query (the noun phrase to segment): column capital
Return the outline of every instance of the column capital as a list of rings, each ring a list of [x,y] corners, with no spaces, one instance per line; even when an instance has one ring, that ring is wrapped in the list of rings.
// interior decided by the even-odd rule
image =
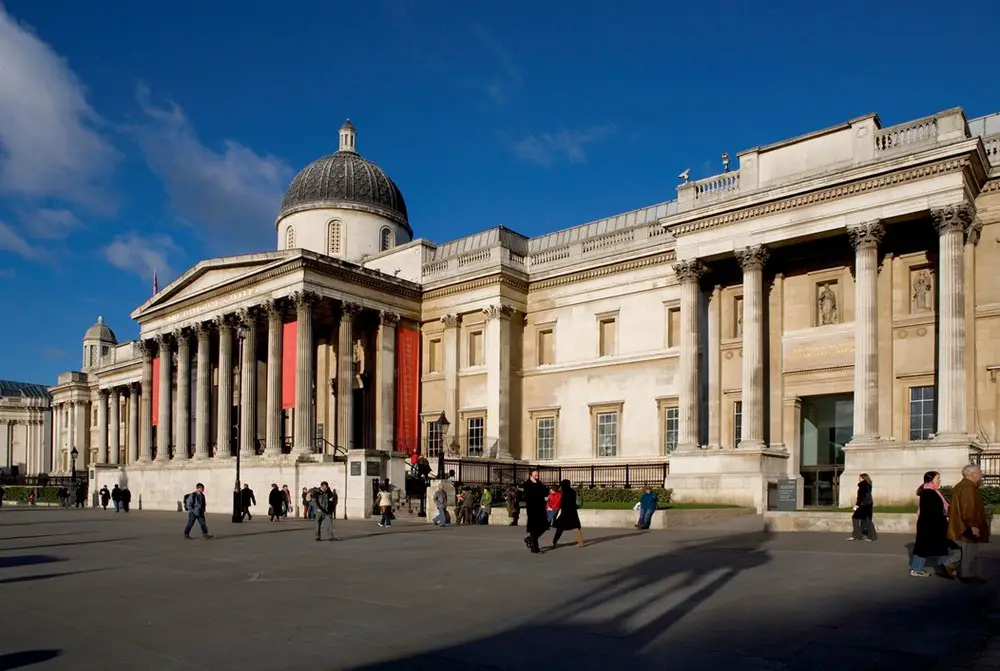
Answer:
[[[851,245],[855,250],[864,249],[876,249],[883,239],[885,232],[883,224],[878,220],[865,222],[848,227],[848,233]]]
[[[173,339],[173,334],[169,333],[160,333],[155,336],[157,347],[161,350],[165,349],[169,351],[171,343]]]
[[[225,330],[231,330],[233,326],[233,319],[231,315],[226,314],[222,315],[218,315],[212,320],[216,328],[221,332]]]
[[[318,300],[318,295],[312,292],[306,291],[296,291],[289,297],[295,305],[297,309],[302,309],[311,305]]]
[[[379,314],[380,325],[384,326],[393,327],[397,326],[401,316],[399,314],[387,311],[380,311]]]
[[[349,320],[354,318],[361,312],[362,308],[360,304],[353,302],[346,301],[341,303],[340,308],[341,320]]]
[[[282,311],[281,300],[272,298],[265,301],[263,305],[263,310],[267,315],[269,319],[278,318],[282,318]]]
[[[484,317],[489,320],[509,320],[515,311],[513,307],[505,303],[498,303],[487,307],[482,310]]]
[[[672,267],[680,283],[696,283],[707,273],[708,269],[699,259],[693,259],[692,260],[675,263]]]
[[[931,209],[930,214],[933,224],[939,235],[943,235],[950,232],[957,231],[965,233],[972,223],[974,216],[974,208],[968,202],[960,204]]]
[[[462,320],[462,316],[459,314],[446,314],[440,318],[441,323],[448,328],[456,328],[461,324]]]
[[[757,271],[761,271],[769,257],[769,253],[766,247],[762,245],[753,245],[735,250],[736,257],[743,272]]]
[[[969,226],[966,231],[966,241],[974,246],[978,245],[980,239],[983,226],[981,219],[979,217],[975,217]]]
[[[185,326],[177,329],[171,332],[171,336],[176,342],[179,346],[182,343],[188,343],[191,329]]]
[[[207,338],[209,337],[211,330],[211,325],[207,322],[197,322],[191,326],[192,329],[198,339]]]
[[[152,360],[154,352],[154,348],[153,341],[148,339],[142,339],[144,340],[139,340],[135,343],[135,347],[138,351],[144,360]]]
[[[111,391],[109,388],[101,388],[97,391],[100,397],[103,401],[106,401],[110,395]]]
[[[236,318],[239,323],[246,326],[252,326],[256,323],[258,311],[254,306],[248,306],[239,309],[236,314]]]

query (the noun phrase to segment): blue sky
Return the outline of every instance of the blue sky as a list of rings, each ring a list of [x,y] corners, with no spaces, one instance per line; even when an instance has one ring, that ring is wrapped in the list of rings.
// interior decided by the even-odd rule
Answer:
[[[531,236],[673,198],[678,172],[690,166],[693,178],[720,172],[719,156],[877,112],[886,126],[959,105],[972,117],[1000,110],[988,72],[996,56],[981,27],[1000,23],[996,1],[975,0],[950,13],[926,0],[859,5],[791,2],[549,2],[461,3],[442,0],[380,0],[367,3],[234,1],[150,3],[0,0],[0,304],[6,327],[0,330],[0,378],[52,384],[58,372],[80,366],[82,333],[101,314],[122,341],[139,333],[128,313],[150,296],[153,268],[162,286],[202,258],[275,248],[274,219],[283,191],[299,168],[336,148],[338,127],[349,116],[358,128],[358,150],[382,166],[403,189],[416,235],[440,242],[501,224]]]

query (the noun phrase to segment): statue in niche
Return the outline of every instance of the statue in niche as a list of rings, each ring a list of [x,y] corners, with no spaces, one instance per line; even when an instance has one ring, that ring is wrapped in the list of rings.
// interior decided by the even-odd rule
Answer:
[[[830,287],[829,283],[824,283],[818,295],[819,325],[829,325],[837,323],[837,313],[836,296]]]
[[[925,270],[921,270],[914,279],[913,284],[912,307],[912,312],[927,311],[932,310],[932,295],[933,289],[930,274]]]
[[[737,301],[736,308],[736,320],[735,337],[742,337],[743,333],[743,306],[742,301]]]
[[[356,339],[353,345],[353,361],[355,381],[355,388],[363,388],[363,378],[365,371],[365,363],[366,355],[363,343],[361,339]]]

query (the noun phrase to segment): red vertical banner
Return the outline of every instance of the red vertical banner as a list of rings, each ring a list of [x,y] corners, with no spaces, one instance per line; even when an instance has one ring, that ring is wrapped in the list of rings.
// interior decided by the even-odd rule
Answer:
[[[160,357],[155,357],[152,362],[151,416],[153,426],[158,425],[159,391],[160,367]]]
[[[397,383],[396,392],[395,442],[397,450],[413,454],[419,451],[419,432],[420,334],[419,330],[399,327],[397,331],[396,356]]]
[[[296,396],[296,362],[297,340],[297,321],[283,323],[281,363],[282,376],[281,397],[281,409],[294,408]]]

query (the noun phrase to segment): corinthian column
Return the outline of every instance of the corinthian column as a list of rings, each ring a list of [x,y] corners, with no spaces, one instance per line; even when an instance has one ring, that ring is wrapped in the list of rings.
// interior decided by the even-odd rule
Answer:
[[[767,249],[760,244],[737,250],[736,255],[743,273],[743,348],[742,371],[742,422],[739,448],[762,449],[764,445],[764,379],[763,356],[763,312],[764,308],[762,270],[768,256]]]
[[[129,385],[128,390],[129,405],[128,408],[128,437],[127,441],[128,445],[128,464],[131,465],[136,463],[139,459],[139,439],[140,429],[139,394],[139,389],[134,383]]]
[[[158,404],[157,449],[156,461],[165,462],[170,460],[172,408],[172,354],[169,338],[166,334],[159,334],[158,339],[158,345],[160,365]]]
[[[225,316],[218,316],[215,321],[219,332],[219,348],[217,414],[216,458],[229,458],[233,456],[231,450],[232,424],[232,385],[233,381],[232,356],[232,336],[233,332],[230,320]]]
[[[189,449],[190,439],[190,365],[191,359],[189,333],[185,330],[180,330],[175,334],[177,341],[177,401],[175,425],[175,445],[174,458],[184,460],[190,457]]]
[[[337,384],[337,436],[338,446],[348,449],[353,449],[353,389],[354,367],[353,344],[353,321],[360,311],[360,306],[353,303],[344,303],[341,307],[341,314],[338,343]]]
[[[487,359],[487,405],[486,432],[483,457],[511,458],[509,444],[510,400],[510,348],[510,321],[515,311],[511,305],[500,303],[484,308],[483,313],[487,320],[486,337]],[[494,439],[498,442],[496,455],[490,453]]]
[[[387,451],[393,449],[393,433],[396,386],[395,381],[395,355],[396,329],[399,319],[398,314],[382,311],[380,315],[380,323],[376,348],[376,385],[375,412],[376,430],[376,449]],[[401,445],[395,447],[396,451],[415,451],[417,446]]]
[[[458,376],[460,355],[459,348],[459,335],[462,318],[461,314],[448,314],[441,317],[441,321],[444,327],[442,340],[443,358],[442,363],[443,367],[445,394],[443,409],[446,417],[451,423],[450,431],[451,437],[443,441],[442,446],[450,446],[455,443],[460,430],[458,419],[458,392],[459,380]]]
[[[197,340],[196,391],[195,459],[205,459],[210,457],[209,439],[211,415],[210,404],[211,371],[210,366],[210,333],[208,325],[204,323],[197,323],[194,328]]]
[[[296,393],[294,447],[294,453],[299,456],[312,454],[312,444],[315,430],[314,421],[313,389],[314,371],[313,358],[312,305],[316,296],[308,292],[296,292],[293,297],[296,306],[297,332],[296,355]]]
[[[690,451],[699,447],[699,381],[698,377],[699,315],[700,280],[706,269],[697,259],[674,264],[673,268],[680,284],[681,312],[679,376],[680,380],[678,436],[677,450],[682,451]]]
[[[878,327],[877,288],[878,268],[877,253],[879,244],[884,234],[884,228],[880,222],[874,221],[851,227],[848,231],[852,245],[856,251],[855,270],[855,351],[854,374],[854,434],[851,443],[872,443],[878,439]]]
[[[108,398],[109,400],[108,390],[102,388],[98,393],[97,403],[98,443],[97,464],[106,464],[108,460]]]
[[[275,300],[269,300],[265,306],[268,318],[267,380],[266,397],[266,444],[265,455],[272,457],[280,456],[282,452],[281,431],[282,356],[283,338],[283,324],[281,310]]]
[[[143,357],[141,380],[141,410],[139,423],[140,427],[140,449],[138,462],[149,462],[152,457],[152,378],[153,356],[152,343],[142,340],[138,345]]]
[[[944,440],[969,440],[966,413],[965,355],[965,324],[964,251],[965,236],[972,226],[973,212],[971,205],[962,204],[931,210],[931,217],[939,236],[939,300],[938,315],[939,325],[938,348],[938,412],[936,438]]]
[[[240,389],[240,449],[242,458],[254,455],[256,451],[256,425],[257,377],[256,354],[256,312],[252,309],[242,309],[239,314],[241,326],[242,342],[241,378]]]
[[[109,422],[110,426],[109,449],[109,463],[116,466],[119,462],[120,442],[120,393],[118,388],[112,388],[110,391],[109,404],[110,402],[110,417]]]

